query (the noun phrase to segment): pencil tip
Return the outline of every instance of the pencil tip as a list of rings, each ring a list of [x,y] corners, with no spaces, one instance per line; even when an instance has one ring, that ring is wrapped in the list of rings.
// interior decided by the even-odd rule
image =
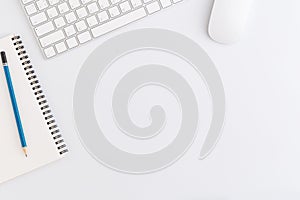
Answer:
[[[26,148],[23,148],[23,151],[26,157],[28,156],[27,153],[27,152]]]

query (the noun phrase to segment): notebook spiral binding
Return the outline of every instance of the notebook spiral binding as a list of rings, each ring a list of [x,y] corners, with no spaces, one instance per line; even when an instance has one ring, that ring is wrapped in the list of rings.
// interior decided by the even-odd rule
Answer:
[[[64,154],[68,152],[68,150],[63,138],[57,125],[53,115],[52,116],[51,111],[46,99],[45,94],[44,96],[43,91],[33,68],[30,61],[21,39],[20,36],[15,36],[11,38],[11,39],[15,48],[17,52],[22,65],[25,72],[30,85],[31,85],[33,91],[41,111],[43,115],[51,134],[60,155]]]

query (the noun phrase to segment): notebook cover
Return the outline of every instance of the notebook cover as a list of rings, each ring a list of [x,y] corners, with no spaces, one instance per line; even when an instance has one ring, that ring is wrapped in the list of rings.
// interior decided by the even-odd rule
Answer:
[[[0,164],[0,183],[8,180],[63,157],[68,151],[65,143],[48,104],[45,96],[24,46],[20,36],[15,35],[11,35],[4,38],[0,39],[0,50],[6,52],[10,72],[19,109],[27,145],[28,157],[25,157],[21,147],[17,128],[11,103],[8,89],[3,68],[0,71]]]

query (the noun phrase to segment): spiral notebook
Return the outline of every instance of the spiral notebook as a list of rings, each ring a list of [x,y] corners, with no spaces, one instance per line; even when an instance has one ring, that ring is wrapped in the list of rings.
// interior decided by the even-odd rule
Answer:
[[[7,86],[3,67],[0,71],[0,183],[8,180],[42,166],[63,157],[68,151],[48,104],[36,74],[19,35],[11,35],[0,40],[0,51],[5,51],[7,56],[14,88],[28,147],[28,157],[25,157],[21,147],[17,128]]]

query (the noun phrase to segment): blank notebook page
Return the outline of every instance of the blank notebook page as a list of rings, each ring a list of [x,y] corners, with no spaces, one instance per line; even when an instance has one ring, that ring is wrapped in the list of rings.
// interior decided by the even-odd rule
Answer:
[[[22,150],[17,127],[6,81],[4,70],[1,63],[0,76],[0,164],[0,183],[30,171],[34,169],[58,159],[62,157],[67,151],[53,117],[48,118],[52,113],[42,113],[50,109],[44,98],[36,99],[45,95],[41,91],[39,83],[32,84],[33,81],[37,81],[36,76],[30,63],[25,61],[29,59],[20,60],[21,57],[26,56],[24,51],[23,46],[20,42],[19,36],[11,35],[0,40],[0,50],[6,52],[10,72],[24,131],[28,147],[27,148],[28,157],[25,156]],[[50,125],[46,123],[52,121]],[[28,80],[31,76],[32,79]],[[15,49],[19,47],[21,49]],[[36,85],[37,87],[33,89]],[[37,92],[40,94],[35,94]]]

